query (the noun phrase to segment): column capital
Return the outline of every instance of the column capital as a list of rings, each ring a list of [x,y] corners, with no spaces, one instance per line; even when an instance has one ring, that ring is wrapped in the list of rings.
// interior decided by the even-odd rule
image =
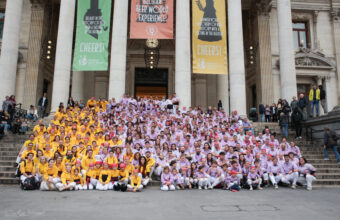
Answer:
[[[253,3],[255,4],[254,10],[256,10],[257,15],[265,16],[269,16],[270,11],[271,13],[272,5],[272,0],[257,0]]]
[[[32,11],[33,10],[43,10],[46,4],[46,1],[44,0],[30,0],[31,4]]]
[[[330,12],[331,18],[334,22],[340,22],[340,8],[332,8]]]

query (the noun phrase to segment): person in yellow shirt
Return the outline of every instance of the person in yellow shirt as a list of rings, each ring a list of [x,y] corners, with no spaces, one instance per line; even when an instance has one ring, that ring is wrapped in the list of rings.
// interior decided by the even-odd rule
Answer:
[[[53,158],[54,154],[54,150],[52,149],[51,148],[50,144],[46,144],[45,146],[45,150],[43,151],[43,155],[49,160],[51,158]]]
[[[73,175],[73,179],[75,183],[76,184],[74,188],[77,192],[77,190],[82,190],[84,186],[84,182],[82,177],[78,169],[75,169],[72,175]]]
[[[40,190],[45,191],[52,191],[56,189],[55,184],[59,182],[60,182],[60,178],[58,176],[58,169],[55,167],[53,159],[49,159],[48,163],[48,167],[46,171],[43,176],[43,179],[40,186]]]
[[[56,150],[56,151],[60,153],[59,154],[62,156],[65,156],[67,152],[67,147],[65,147],[62,140],[61,141],[60,139],[59,144]]]
[[[73,176],[71,171],[72,167],[70,164],[67,164],[64,172],[62,173],[61,178],[61,182],[60,182],[56,184],[56,188],[60,191],[69,190],[73,190],[75,188],[76,184],[74,181]]]
[[[118,163],[114,163],[114,164],[109,165],[111,170],[111,181],[110,181],[108,189],[111,190],[115,189],[114,188],[114,183],[118,181],[119,181],[119,173],[120,171],[118,169]]]
[[[48,168],[48,165],[47,160],[45,156],[41,156],[39,159],[39,161],[37,165],[36,174],[36,178],[41,182],[43,179],[43,177]]]
[[[117,158],[114,156],[114,154],[113,150],[110,150],[109,152],[109,156],[105,159],[105,163],[106,161],[109,165],[110,166],[113,164],[117,164],[118,162]]]
[[[21,160],[25,160],[27,158],[28,154],[32,153],[34,156],[36,153],[36,152],[33,148],[33,143],[29,143],[27,147],[27,151],[26,149],[21,155]]]
[[[22,161],[20,165],[20,170],[21,174],[20,178],[22,185],[26,179],[32,177],[34,177],[36,172],[35,167],[35,165],[33,159],[34,154],[30,152],[30,153],[27,154],[27,159]]]
[[[72,167],[75,163],[76,159],[73,155],[72,151],[70,150],[68,150],[65,157],[64,157],[62,162],[64,165],[65,166],[66,164],[70,164]]]
[[[103,164],[103,168],[100,173],[99,180],[96,187],[97,190],[105,191],[108,190],[109,185],[111,178],[111,171],[107,168],[109,168],[109,166],[107,162],[104,162]]]
[[[119,191],[117,190],[125,191],[127,190],[127,186],[129,178],[129,174],[127,170],[125,170],[126,166],[123,162],[122,164],[120,164],[119,181],[115,182],[114,185],[114,190]]]
[[[94,188],[92,183],[91,182],[92,179],[96,177],[96,172],[94,170],[94,164],[92,163],[90,163],[88,168],[83,176],[84,176],[84,185],[83,190],[92,190]]]
[[[95,163],[95,159],[94,158],[92,149],[88,149],[90,150],[87,150],[87,156],[83,157],[82,162],[82,174],[84,175],[88,169],[90,164],[92,163],[93,164]]]
[[[92,108],[96,107],[96,101],[94,97],[90,97],[92,98],[87,101],[87,106],[88,108]]]
[[[94,170],[95,174],[95,178],[92,179],[91,182],[94,186],[95,187],[96,187],[99,181],[100,173],[102,169],[102,162],[100,161],[96,161],[95,164]]]
[[[133,172],[135,168],[132,164],[131,165],[130,158],[128,157],[126,157],[124,161],[124,162],[126,166],[125,170],[127,170],[129,174],[129,175],[133,174]]]
[[[55,165],[58,170],[58,176],[61,177],[61,175],[64,169],[64,164],[62,162],[62,158],[63,160],[62,156],[59,155],[59,157],[58,155],[55,161]]]
[[[142,156],[139,161],[138,171],[140,175],[140,176],[142,179],[142,184],[145,188],[149,182],[150,180],[150,167],[149,167],[145,157],[143,156]]]
[[[150,151],[146,151],[146,155],[144,156],[146,156],[147,166],[149,167],[150,171],[150,176],[149,174],[150,180],[151,182],[151,178],[155,168],[155,159],[151,157],[151,153]]]
[[[131,183],[127,185],[128,191],[135,192],[139,192],[143,189],[143,185],[141,183],[141,178],[138,172],[138,170],[134,170],[134,171],[131,177]]]
[[[40,159],[43,155],[43,151],[42,150],[38,150],[36,155],[33,160],[36,166],[36,169],[39,164],[40,162]]]

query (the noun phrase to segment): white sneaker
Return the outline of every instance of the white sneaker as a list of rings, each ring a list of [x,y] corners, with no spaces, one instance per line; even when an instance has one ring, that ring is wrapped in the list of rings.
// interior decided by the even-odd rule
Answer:
[[[263,188],[259,186],[258,189],[260,190],[264,189]]]
[[[206,190],[209,188],[206,186],[203,188]]]
[[[178,186],[176,186],[176,189],[179,190],[181,188]]]
[[[331,160],[328,158],[324,158],[325,161]]]
[[[292,185],[291,187],[292,189],[296,189],[296,185]]]
[[[312,190],[312,187],[307,187],[307,190],[310,191]]]
[[[253,187],[250,187],[250,191],[254,190],[253,189]]]
[[[278,189],[278,185],[276,183],[274,187],[276,189]]]
[[[209,186],[209,189],[212,190],[214,188],[211,186]]]
[[[197,188],[200,190],[203,188],[200,186]]]

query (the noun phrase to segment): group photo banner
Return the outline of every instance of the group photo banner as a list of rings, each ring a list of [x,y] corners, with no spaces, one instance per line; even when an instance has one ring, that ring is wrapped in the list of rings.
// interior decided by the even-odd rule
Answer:
[[[173,13],[173,6],[174,8],[173,0],[131,0],[131,11],[130,34],[130,39],[173,39],[173,20],[174,22]]]
[[[192,38],[193,62],[193,73],[204,74],[227,74],[228,70],[227,65],[227,41],[226,18],[226,13],[225,0],[192,0]]]
[[[110,30],[111,6],[111,0],[78,0],[77,7],[77,25],[75,46],[73,64],[73,71],[104,71],[108,70],[108,51]]]

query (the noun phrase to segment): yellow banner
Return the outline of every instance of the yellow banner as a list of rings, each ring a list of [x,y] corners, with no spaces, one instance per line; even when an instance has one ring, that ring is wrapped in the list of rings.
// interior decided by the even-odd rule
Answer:
[[[192,42],[193,54],[193,73],[206,74],[227,74],[227,48],[226,13],[225,0],[192,0],[192,16],[193,38]]]

